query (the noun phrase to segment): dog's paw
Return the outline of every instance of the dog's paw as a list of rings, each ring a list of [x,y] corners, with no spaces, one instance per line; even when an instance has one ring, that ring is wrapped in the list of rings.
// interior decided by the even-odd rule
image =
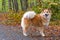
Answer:
[[[42,36],[45,36],[45,34],[42,34]]]
[[[24,36],[29,36],[25,33],[23,33]]]

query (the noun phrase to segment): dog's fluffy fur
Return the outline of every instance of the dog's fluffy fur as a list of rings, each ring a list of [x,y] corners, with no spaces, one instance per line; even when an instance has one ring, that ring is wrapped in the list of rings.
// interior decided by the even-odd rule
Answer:
[[[23,34],[26,36],[27,36],[27,32],[26,34],[28,28],[34,26],[32,27],[37,27],[37,30],[39,30],[41,35],[44,36],[46,35],[43,33],[45,25],[46,27],[50,24],[49,23],[51,16],[51,14],[48,9],[46,9],[44,10],[39,14],[37,14],[33,11],[29,11],[24,14],[21,21],[21,25],[23,30]]]

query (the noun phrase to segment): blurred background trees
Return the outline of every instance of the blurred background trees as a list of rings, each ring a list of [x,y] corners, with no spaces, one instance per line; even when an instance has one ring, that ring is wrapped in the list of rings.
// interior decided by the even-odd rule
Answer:
[[[20,25],[21,20],[22,16],[24,13],[25,12],[30,10],[34,10],[38,15],[43,9],[48,8],[50,8],[52,12],[52,18],[51,19],[52,23],[49,24],[55,24],[53,25],[57,24],[55,25],[59,24],[60,26],[60,0],[0,0],[0,14],[1,12],[0,16],[1,14],[0,20],[4,20],[0,22],[0,23],[5,24],[9,25],[7,24],[11,25],[15,25],[19,24]],[[3,15],[3,16],[2,17],[2,15]],[[59,21],[58,22],[58,20],[59,20]]]
[[[0,12],[12,12],[10,11],[18,12],[30,10],[34,10],[35,12],[40,13],[42,9],[46,8],[50,8],[52,11],[53,15],[52,16],[52,20],[56,20],[56,19],[60,20],[60,0],[0,0]]]
[[[8,12],[8,10],[12,9],[11,10],[13,10],[17,12],[18,10],[23,10],[23,11],[26,11],[27,9],[29,9],[29,8],[33,9],[33,7],[38,7],[39,6],[39,8],[43,9],[42,8],[52,8],[52,9],[55,9],[57,10],[60,9],[60,0],[0,0],[0,6],[1,6],[0,9],[1,9],[2,6],[2,12],[6,11],[6,12]],[[57,6],[58,6],[58,7]],[[57,8],[56,8],[57,7]],[[1,11],[1,10],[0,11]]]

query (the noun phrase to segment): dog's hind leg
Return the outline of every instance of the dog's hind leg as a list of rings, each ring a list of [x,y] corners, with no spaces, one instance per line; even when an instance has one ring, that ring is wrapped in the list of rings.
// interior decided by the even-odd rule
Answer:
[[[27,29],[25,28],[23,28],[23,34],[24,36],[28,36],[27,33]]]

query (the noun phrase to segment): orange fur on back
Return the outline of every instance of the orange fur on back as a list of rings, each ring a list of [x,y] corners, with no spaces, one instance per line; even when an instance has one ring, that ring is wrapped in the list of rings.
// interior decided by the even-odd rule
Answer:
[[[39,14],[37,15],[32,19],[29,19],[25,18],[24,21],[26,25],[26,27],[34,26],[35,27],[43,27],[42,20],[42,18]]]

